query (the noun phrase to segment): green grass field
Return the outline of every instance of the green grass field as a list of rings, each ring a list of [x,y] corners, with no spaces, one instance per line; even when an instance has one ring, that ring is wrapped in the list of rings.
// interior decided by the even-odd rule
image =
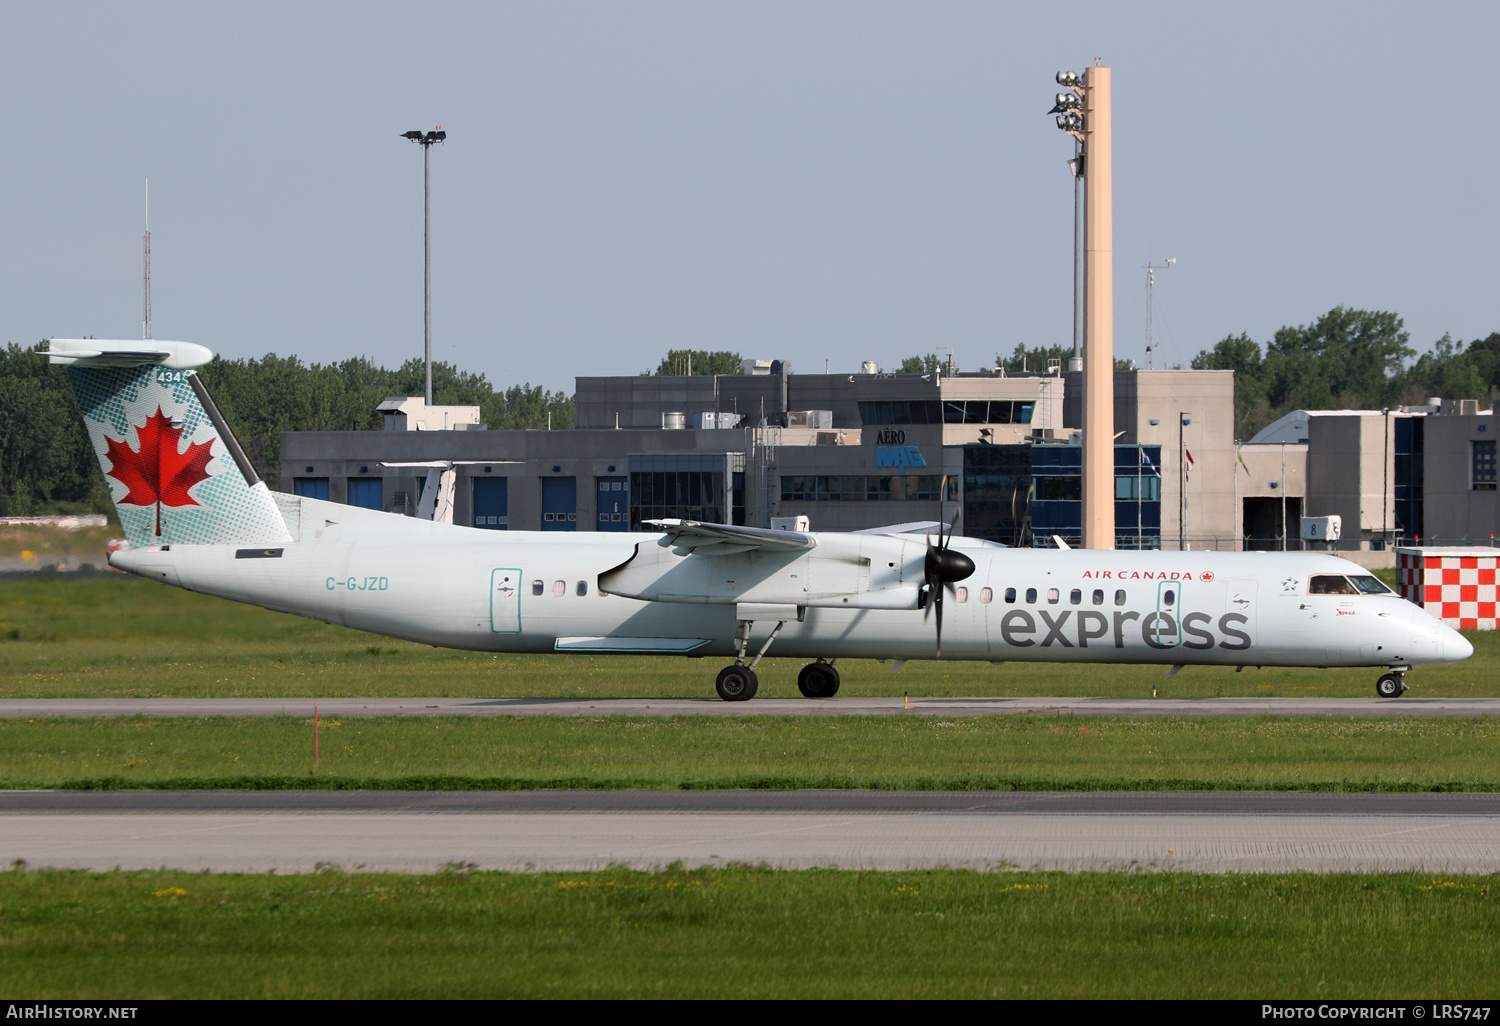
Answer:
[[[772,871],[733,867],[725,870],[518,875],[456,872],[429,876],[350,875],[232,876],[164,872],[96,874],[18,871],[0,873],[0,991],[32,998],[828,997],[1215,998],[1473,998],[1500,990],[1500,922],[1495,877],[1119,874]]]
[[[831,788],[924,789],[1500,791],[1500,725],[1491,720],[1276,718],[1149,719],[998,716],[959,719],[912,717],[704,717],[626,718],[481,717],[332,719],[321,722],[321,766],[312,770],[312,718],[164,718],[0,720],[0,787],[513,789],[524,788]]]
[[[717,661],[687,658],[499,655],[438,650],[219,600],[123,576],[98,579],[39,578],[0,582],[0,697],[152,697],[281,696],[711,697]],[[1376,670],[1188,668],[1168,682],[1165,667],[1023,663],[911,662],[898,675],[873,660],[842,660],[843,696],[1119,696],[1148,694],[1154,684],[1171,696],[1372,696]],[[1494,695],[1500,667],[1500,632],[1470,632],[1477,654],[1462,663],[1416,669],[1408,676],[1415,696],[1468,697]],[[795,697],[798,660],[768,658],[760,669],[762,697]]]

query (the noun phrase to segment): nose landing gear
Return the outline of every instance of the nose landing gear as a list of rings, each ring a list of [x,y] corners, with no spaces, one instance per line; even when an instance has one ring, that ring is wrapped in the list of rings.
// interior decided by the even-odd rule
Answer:
[[[1381,676],[1376,683],[1376,692],[1379,697],[1386,698],[1400,698],[1408,689],[1408,685],[1404,682],[1405,669],[1397,669]]]

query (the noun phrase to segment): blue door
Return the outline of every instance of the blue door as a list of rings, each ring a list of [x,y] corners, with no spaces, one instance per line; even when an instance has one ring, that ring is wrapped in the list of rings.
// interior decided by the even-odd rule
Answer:
[[[383,479],[378,477],[348,478],[348,505],[375,510],[383,509]]]
[[[329,478],[294,478],[294,491],[297,496],[328,500],[329,496]]]
[[[472,497],[473,519],[473,527],[494,530],[508,530],[508,478],[475,477],[473,481]]]
[[[597,477],[597,531],[625,531],[629,528],[628,477]]]
[[[575,531],[577,515],[576,510],[576,479],[572,477],[541,478],[542,488],[542,523],[541,527],[543,531]]]

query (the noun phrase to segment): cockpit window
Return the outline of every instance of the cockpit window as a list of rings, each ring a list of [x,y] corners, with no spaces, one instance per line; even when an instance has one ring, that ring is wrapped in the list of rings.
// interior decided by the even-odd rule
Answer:
[[[1339,575],[1316,575],[1311,578],[1309,588],[1309,595],[1351,595],[1359,593],[1346,577]]]
[[[1367,594],[1391,594],[1391,589],[1376,577],[1371,575],[1355,576],[1350,578],[1351,583],[1361,592]]]

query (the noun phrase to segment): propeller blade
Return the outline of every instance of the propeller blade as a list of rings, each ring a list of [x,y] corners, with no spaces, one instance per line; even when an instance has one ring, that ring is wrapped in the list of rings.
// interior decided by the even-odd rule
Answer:
[[[943,587],[939,585],[933,595],[932,601],[936,606],[936,653],[937,657],[941,658],[942,611]]]

